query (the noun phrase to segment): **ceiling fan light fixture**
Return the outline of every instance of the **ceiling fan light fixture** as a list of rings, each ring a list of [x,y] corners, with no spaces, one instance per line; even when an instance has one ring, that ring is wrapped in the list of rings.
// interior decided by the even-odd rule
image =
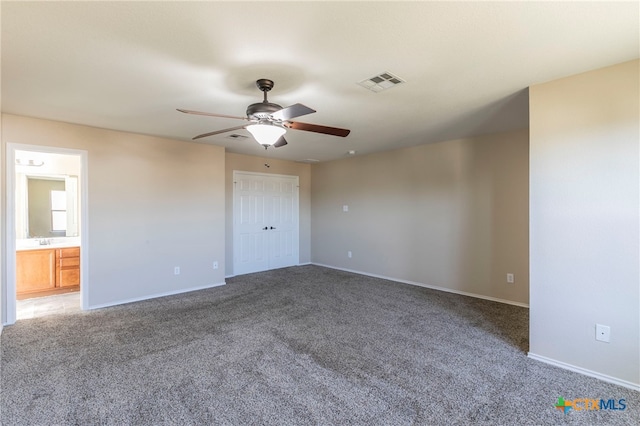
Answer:
[[[259,144],[265,146],[269,146],[275,144],[287,131],[282,127],[270,124],[258,123],[260,124],[253,124],[246,127],[246,128],[254,137]]]

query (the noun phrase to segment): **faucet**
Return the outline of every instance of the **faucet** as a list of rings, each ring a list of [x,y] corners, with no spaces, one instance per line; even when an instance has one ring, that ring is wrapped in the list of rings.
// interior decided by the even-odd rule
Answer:
[[[50,245],[50,240],[46,238],[40,238],[39,241],[39,245]]]

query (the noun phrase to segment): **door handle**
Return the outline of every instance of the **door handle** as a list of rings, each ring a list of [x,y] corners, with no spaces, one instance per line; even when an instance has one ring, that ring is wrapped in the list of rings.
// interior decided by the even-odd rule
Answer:
[[[271,226],[270,229],[272,230],[277,229],[275,227]]]
[[[268,227],[263,227],[265,228],[261,228],[264,230],[268,230]]]

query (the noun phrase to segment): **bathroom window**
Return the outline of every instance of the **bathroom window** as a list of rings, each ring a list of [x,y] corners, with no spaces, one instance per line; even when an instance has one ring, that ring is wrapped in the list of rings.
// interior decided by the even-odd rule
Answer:
[[[67,227],[67,208],[66,204],[67,199],[66,195],[66,191],[52,190],[51,193],[51,209],[52,227],[52,231],[66,231]]]

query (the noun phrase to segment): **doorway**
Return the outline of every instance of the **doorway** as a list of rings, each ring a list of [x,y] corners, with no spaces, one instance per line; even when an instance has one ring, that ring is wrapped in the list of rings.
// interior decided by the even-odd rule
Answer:
[[[88,227],[86,218],[87,206],[87,151],[41,146],[7,144],[6,171],[7,193],[6,214],[6,276],[4,293],[3,324],[13,324],[17,317],[17,299],[28,299],[32,297],[50,296],[79,290],[78,309],[88,309],[87,252],[86,247]]]
[[[299,265],[299,176],[280,175],[233,171],[233,213],[234,274],[238,275],[292,266]]]

